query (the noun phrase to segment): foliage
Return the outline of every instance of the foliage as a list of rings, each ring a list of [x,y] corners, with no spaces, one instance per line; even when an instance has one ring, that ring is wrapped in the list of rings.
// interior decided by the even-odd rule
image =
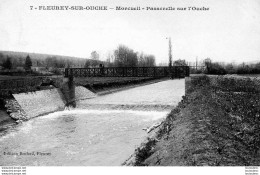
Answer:
[[[21,69],[20,67],[24,68],[29,69],[33,66],[33,67],[48,68],[46,69],[53,68],[66,68],[71,67],[69,68],[78,67],[78,68],[85,67],[96,67],[102,64],[106,67],[114,67],[121,66],[125,67],[148,66],[155,66],[155,57],[152,55],[143,55],[143,60],[139,62],[139,57],[138,53],[124,45],[120,45],[113,53],[109,53],[108,57],[106,61],[101,61],[99,53],[96,51],[92,51],[88,59],[84,58],[80,58],[67,56],[51,55],[44,54],[30,53],[29,59],[30,57],[31,63],[27,67],[25,66],[26,62],[26,57],[28,57],[28,53],[18,52],[0,51],[0,64],[4,69],[7,65],[8,69],[10,66],[10,62],[6,65],[6,60],[8,56],[11,59],[12,69]]]
[[[87,59],[84,66],[86,68],[95,67],[100,66],[98,65],[103,63],[104,62],[97,60],[95,60]]]
[[[114,51],[114,55],[113,56],[109,55],[107,61],[108,63],[106,64],[110,66],[121,67],[138,67],[136,66],[143,67],[152,67],[156,65],[155,56],[153,55],[135,52],[133,49],[131,49],[124,45],[119,45],[117,49]],[[113,60],[113,62],[111,62],[111,57]]]
[[[208,74],[219,75],[223,75],[227,73],[223,66],[218,63],[207,62],[206,65],[206,73]]]
[[[143,67],[151,67],[155,66],[155,56],[153,55],[146,55],[142,53],[138,56],[138,66]]]
[[[91,65],[91,61],[90,60],[86,60],[84,67],[87,68],[89,68]]]
[[[205,73],[208,74],[218,75],[231,74],[260,74],[260,62],[253,64],[254,63],[248,64],[243,63],[238,65],[230,63],[227,64],[215,62],[212,62],[210,58],[208,58],[204,60],[204,63],[206,67],[206,69]]]
[[[94,60],[99,60],[99,55],[96,51],[92,51],[94,52],[91,52],[91,57],[90,58]]]
[[[138,61],[137,54],[134,50],[131,49],[126,46],[122,45],[119,45],[117,49],[114,51],[114,55],[115,59],[114,63],[116,67],[136,67],[138,65]]]
[[[173,66],[187,66],[187,64],[185,60],[177,59],[179,60],[177,60],[173,62]]]
[[[1,52],[0,54],[0,64],[2,67],[4,60],[4,56]]]
[[[29,54],[26,58],[24,67],[26,71],[27,70],[31,70],[32,64],[32,62],[30,57]]]
[[[56,75],[62,75],[64,73],[58,68],[54,68],[51,72],[55,74]]]
[[[10,69],[8,70],[12,69],[13,65],[12,64],[11,57],[7,56],[7,59],[4,61],[2,65],[4,69]]]

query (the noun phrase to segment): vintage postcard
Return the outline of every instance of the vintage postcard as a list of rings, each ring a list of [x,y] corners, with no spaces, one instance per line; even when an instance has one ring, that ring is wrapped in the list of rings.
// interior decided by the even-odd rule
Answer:
[[[133,173],[169,173],[166,168],[159,171],[158,167],[170,167],[170,171],[180,174],[236,173],[258,175],[260,162],[260,4],[258,0],[121,0],[0,0],[0,170],[3,175],[17,174],[22,175],[38,173],[49,174],[56,173],[71,174],[92,173],[87,168],[98,167],[94,172],[106,167],[121,167],[118,173],[124,173],[128,166]],[[119,169],[111,169],[99,173],[116,173]],[[138,170],[133,166],[148,166],[152,168]]]

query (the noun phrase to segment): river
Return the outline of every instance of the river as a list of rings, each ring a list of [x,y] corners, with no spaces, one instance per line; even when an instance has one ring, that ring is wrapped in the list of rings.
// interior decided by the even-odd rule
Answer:
[[[43,165],[62,166],[92,166],[97,165],[102,166],[119,165],[125,161],[134,151],[147,136],[147,134],[143,129],[148,127],[164,119],[172,108],[177,105],[184,93],[184,79],[178,80],[169,80],[134,88],[77,102],[77,108],[75,109],[58,112],[35,118],[30,120],[10,129],[0,137],[0,166],[38,166]]]

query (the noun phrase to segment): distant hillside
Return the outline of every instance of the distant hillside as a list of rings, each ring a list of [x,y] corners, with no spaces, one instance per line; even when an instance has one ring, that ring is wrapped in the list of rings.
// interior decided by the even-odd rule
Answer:
[[[73,57],[69,56],[53,55],[49,54],[33,53],[23,52],[7,51],[0,51],[0,54],[1,52],[4,56],[8,56],[7,55],[13,58],[18,58],[23,57],[21,58],[26,58],[27,55],[29,55],[31,59],[40,59],[44,60],[49,57],[56,57],[58,59],[62,58],[63,59],[70,59],[85,60],[86,62],[86,58]]]
[[[29,55],[30,59],[31,58],[33,65],[34,66],[54,67],[59,67],[61,68],[66,67],[69,65],[71,67],[84,67],[86,60],[88,60],[92,63],[93,61],[96,64],[100,63],[100,61],[83,58],[67,56],[55,55],[46,54],[34,53],[21,52],[7,51],[0,51],[0,66],[8,56],[9,57],[10,57],[13,63],[14,68],[15,67],[18,67],[23,65],[25,61],[25,58]]]

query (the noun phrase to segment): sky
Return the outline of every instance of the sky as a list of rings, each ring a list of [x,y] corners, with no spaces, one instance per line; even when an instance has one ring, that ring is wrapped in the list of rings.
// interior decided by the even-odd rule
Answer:
[[[137,51],[155,55],[157,63],[168,63],[168,42],[167,37],[171,37],[172,45],[172,55],[173,59],[184,59],[188,61],[195,61],[197,57],[200,60],[210,57],[213,61],[226,62],[237,62],[260,61],[260,0],[254,0],[146,0],[0,0],[0,50],[29,52],[73,56],[78,57],[89,58],[92,51],[97,51],[101,56],[101,60],[105,60],[107,55],[115,50],[119,44],[123,44]],[[112,9],[107,11],[71,10],[66,11],[30,10],[30,6],[36,7],[43,6],[108,6],[108,8],[116,8],[116,6],[131,7],[139,6],[144,8],[149,7],[205,7],[210,9],[207,11],[190,10],[158,11],[149,11],[145,10],[137,11],[117,11]]]

